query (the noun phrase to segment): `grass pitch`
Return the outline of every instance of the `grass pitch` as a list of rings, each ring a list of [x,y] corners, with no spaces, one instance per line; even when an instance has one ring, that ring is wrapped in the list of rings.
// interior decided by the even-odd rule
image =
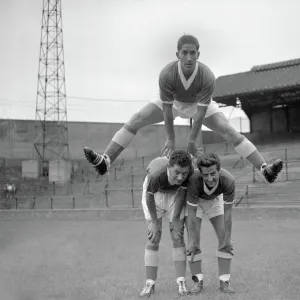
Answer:
[[[6,300],[101,300],[124,300],[137,299],[145,279],[143,256],[146,237],[146,227],[143,222],[65,221],[0,221],[0,283],[1,299]],[[209,221],[205,218],[202,228],[202,246],[204,253],[204,293],[198,296],[186,296],[187,299],[222,299],[267,300],[271,299],[294,300],[299,299],[300,291],[300,266],[299,262],[300,248],[300,223],[298,219],[234,221],[233,237],[236,250],[232,266],[232,285],[236,290],[236,295],[228,296],[218,293],[217,261],[215,254],[217,239]],[[168,230],[168,224],[164,223],[163,234],[160,250],[160,266],[154,299],[177,299],[172,258],[172,246]],[[188,268],[188,288],[192,285]]]

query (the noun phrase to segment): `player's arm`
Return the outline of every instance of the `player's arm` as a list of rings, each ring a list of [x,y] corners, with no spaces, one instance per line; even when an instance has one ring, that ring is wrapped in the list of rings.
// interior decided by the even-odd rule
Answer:
[[[148,175],[148,180],[146,192],[146,204],[148,208],[151,218],[152,222],[157,222],[157,216],[155,198],[155,194],[159,191],[160,181],[160,177],[158,176],[152,176]]]
[[[197,184],[198,180],[197,175],[196,177],[194,172],[194,176],[190,178],[187,190],[187,209],[188,213],[187,222],[188,240],[187,255],[192,254],[191,261],[193,260],[193,255],[194,255],[197,248],[197,232],[196,228],[197,218],[196,214],[198,205],[198,189]]]
[[[224,203],[224,215],[225,229],[226,239],[229,241],[231,241],[232,223],[232,204],[228,203]]]
[[[183,220],[180,219],[181,213],[185,205],[186,201],[186,188],[184,188],[180,187],[177,196],[176,194],[175,203],[174,212],[172,220],[170,229],[175,231],[179,237],[180,236],[183,237],[184,231],[184,224]]]
[[[192,165],[188,175],[186,179],[179,188],[178,193],[175,200],[175,206],[173,220],[175,219],[180,220],[180,215],[183,208],[186,204],[186,200],[188,187],[190,185],[189,182],[193,178],[194,172],[194,168]]]
[[[148,238],[152,243],[156,243],[159,239],[159,238],[161,231],[160,225],[158,221],[157,215],[155,202],[154,195],[150,193],[147,192],[146,197],[146,202],[151,218],[151,223],[149,224],[148,231]]]
[[[167,140],[164,148],[163,149],[163,155],[169,156],[171,153],[175,148],[175,136],[173,116],[173,110],[172,110],[174,98],[174,90],[170,84],[168,77],[168,73],[164,72],[161,72],[159,79],[160,98],[163,104],[163,113],[165,128],[167,136]]]
[[[146,193],[146,203],[149,213],[151,217],[151,223],[148,228],[148,238],[150,241],[155,243],[159,238],[160,232],[161,230],[160,225],[158,221],[156,208],[155,197],[155,193],[158,191],[159,187],[159,177],[150,177],[149,180]]]
[[[227,244],[231,243],[232,223],[232,208],[234,203],[235,193],[235,182],[234,179],[223,194],[224,202],[224,213],[225,231],[225,235],[227,243]]]
[[[175,199],[175,205],[173,217],[173,223],[175,220],[175,222],[180,220],[180,215],[184,206],[185,206],[186,202],[186,195],[187,189],[183,187],[180,187],[177,195]]]
[[[155,201],[154,194],[147,192],[146,195],[146,203],[151,217],[151,221],[154,223],[157,223],[158,219],[157,218],[156,206]]]
[[[197,154],[197,146],[196,142],[200,131],[201,131],[206,112],[207,112],[208,105],[210,104],[212,95],[214,91],[215,87],[215,80],[213,74],[210,74],[211,78],[210,80],[204,87],[197,96],[197,112],[196,116],[193,117],[194,120],[192,128],[190,134],[188,144],[188,149],[190,153],[194,156],[198,155]]]
[[[188,244],[191,245],[195,246],[197,244],[196,239],[196,219],[197,205],[192,205],[192,204],[188,202],[187,206],[188,212],[188,220],[187,224],[188,238]]]

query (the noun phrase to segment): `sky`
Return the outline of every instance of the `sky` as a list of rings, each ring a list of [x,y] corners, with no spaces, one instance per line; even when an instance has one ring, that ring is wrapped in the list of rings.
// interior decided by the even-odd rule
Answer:
[[[300,22],[299,18],[300,0],[255,0],[251,1],[231,0],[213,0],[207,1],[193,0],[62,0],[62,15],[68,120],[73,121],[106,122],[126,122],[130,116],[158,95],[158,76],[162,68],[170,62],[176,60],[176,47],[178,38],[183,34],[193,34],[200,40],[200,61],[208,65],[216,77],[250,70],[252,66],[296,58],[300,58]],[[35,119],[36,100],[43,0],[0,0],[0,34],[1,38],[0,57],[0,118]],[[235,109],[234,115],[238,116],[244,114]],[[233,110],[226,109],[227,118]]]

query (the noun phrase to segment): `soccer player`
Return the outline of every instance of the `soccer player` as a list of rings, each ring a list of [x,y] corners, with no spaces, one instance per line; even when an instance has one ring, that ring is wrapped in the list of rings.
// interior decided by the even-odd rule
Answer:
[[[192,128],[188,138],[187,149],[195,157],[198,148],[196,142],[196,140],[203,124],[212,130],[219,133],[228,143],[232,144],[235,150],[239,155],[252,163],[257,169],[261,171],[267,181],[270,183],[274,182],[282,168],[283,164],[282,160],[278,159],[273,164],[267,164],[262,156],[251,142],[233,128],[219,108],[216,102],[211,100],[215,87],[215,77],[211,70],[203,63],[198,61],[200,53],[198,39],[191,35],[184,35],[178,39],[176,56],[178,60],[172,62],[163,68],[159,76],[159,88],[160,94],[159,98],[147,104],[139,111],[133,115],[130,119],[114,136],[103,154],[99,154],[89,147],[84,147],[84,152],[87,159],[95,168],[100,175],[104,175],[108,170],[111,164],[132,141],[139,130],[146,126],[164,121],[167,135],[167,137],[163,151],[163,155],[169,156],[175,148],[175,138],[173,121],[175,117],[190,118],[194,120]]]
[[[203,214],[207,215],[215,230],[218,240],[218,248],[216,253],[218,260],[220,291],[227,293],[235,293],[232,287],[229,285],[231,261],[233,257],[233,248],[231,242],[232,216],[232,206],[234,202],[235,192],[235,182],[233,177],[227,170],[220,168],[220,159],[215,153],[200,155],[197,160],[198,169],[195,170],[189,181],[187,193],[187,208],[185,212],[187,216],[188,243],[187,250],[187,259],[189,262],[192,278],[194,282],[194,286],[189,292],[193,295],[200,293],[203,289],[202,254],[200,246],[200,232]]]
[[[146,244],[145,253],[146,282],[140,294],[141,297],[150,297],[155,290],[155,283],[157,278],[158,266],[158,253],[162,230],[162,217],[165,216],[169,220],[170,233],[173,244],[173,259],[175,268],[176,280],[179,295],[184,295],[188,294],[185,278],[186,278],[186,251],[184,239],[184,225],[185,215],[183,207],[186,196],[186,191],[189,178],[194,171],[190,154],[186,151],[182,150],[175,150],[172,154],[169,159],[162,157],[157,158],[150,162],[144,182],[143,186],[142,203],[144,213],[148,228],[148,239]]]

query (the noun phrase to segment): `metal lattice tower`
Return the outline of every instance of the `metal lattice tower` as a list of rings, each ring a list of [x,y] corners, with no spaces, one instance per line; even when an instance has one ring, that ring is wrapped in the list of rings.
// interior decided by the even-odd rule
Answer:
[[[36,105],[36,114],[35,118],[36,132],[36,139],[34,143],[35,153],[42,162],[56,159],[69,161],[69,155],[68,133],[67,120],[67,112],[64,57],[63,44],[62,15],[61,4],[61,0],[44,0],[43,4],[41,34],[38,81]]]

